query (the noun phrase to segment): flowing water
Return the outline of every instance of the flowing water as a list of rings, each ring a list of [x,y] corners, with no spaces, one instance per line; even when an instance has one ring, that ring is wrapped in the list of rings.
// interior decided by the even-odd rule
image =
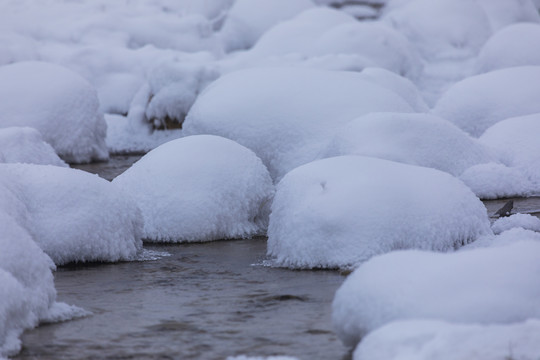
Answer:
[[[219,241],[199,244],[145,245],[146,256],[152,255],[157,259],[115,264],[95,264],[60,267],[54,275],[59,300],[79,306],[94,313],[88,317],[62,323],[44,325],[23,334],[23,350],[15,359],[223,359],[229,356],[244,354],[254,356],[284,355],[295,356],[301,359],[350,359],[350,354],[331,330],[331,303],[335,292],[346,277],[335,271],[295,271],[265,267],[260,264],[265,257],[266,245],[265,237],[248,240]],[[97,173],[110,180],[133,164],[140,156],[116,156],[108,163],[76,166],[84,170]],[[519,199],[514,199],[514,210],[538,214],[540,210],[540,198]],[[507,200],[485,201],[489,215],[495,213]]]

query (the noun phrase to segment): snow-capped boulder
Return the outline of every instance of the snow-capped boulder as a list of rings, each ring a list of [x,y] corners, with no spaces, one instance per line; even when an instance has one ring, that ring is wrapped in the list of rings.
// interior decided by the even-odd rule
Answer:
[[[221,38],[227,51],[251,48],[262,34],[273,26],[291,18],[305,10],[312,8],[315,5],[309,0],[236,0],[231,8],[228,10],[226,19],[220,33]]]
[[[273,185],[267,170],[257,156],[251,151],[231,140],[215,136],[202,135],[181,138],[164,144],[147,154],[129,169],[114,180],[113,184],[132,195],[142,212],[144,219],[144,238],[149,241],[180,242],[206,241],[229,238],[246,238],[259,234],[266,229],[268,204],[273,194]]]
[[[519,116],[540,113],[540,66],[526,66],[502,69],[467,78],[453,85],[439,100],[433,110],[435,114],[453,123],[475,137],[482,135],[487,128],[502,120]]]
[[[49,63],[37,62],[21,62],[0,67],[0,127],[21,126],[33,127],[40,131],[45,141],[51,145],[60,157],[69,162],[88,162],[94,160],[104,160],[108,158],[108,153],[105,142],[106,126],[103,116],[100,112],[97,94],[93,87],[80,76],[63,67]]]
[[[504,120],[497,123],[488,129],[479,139],[481,143],[492,149],[502,162],[507,165],[519,170],[527,177],[534,186],[531,190],[537,192],[540,190],[540,174],[538,170],[540,167],[540,157],[537,155],[540,150],[540,142],[537,137],[540,132],[540,113],[530,115],[515,117]]]
[[[359,73],[328,71],[300,68],[253,68],[225,75],[210,85],[198,98],[189,113],[183,126],[185,134],[213,134],[232,139],[254,151],[268,168],[272,177],[278,179],[296,167],[319,158],[327,143],[340,126],[357,117],[370,112],[386,111],[403,112],[413,112],[411,106],[396,93],[374,83],[365,81]]]
[[[333,322],[339,338],[348,346],[354,346],[369,332],[396,320],[428,319],[464,323],[493,324],[509,324],[540,317],[540,308],[536,305],[540,294],[540,285],[536,278],[540,270],[540,242],[522,241],[512,245],[463,251],[445,254],[417,251],[399,251],[377,257],[365,263],[348,277],[336,293],[333,303]]]
[[[477,164],[489,162],[492,158],[486,149],[476,140],[452,124],[438,117],[426,114],[380,113],[370,113],[352,121],[343,127],[334,138],[328,147],[325,157],[344,155],[359,155],[370,156],[415,165],[429,167],[444,171],[457,176],[470,167]]]
[[[534,65],[535,66],[540,66],[540,52],[536,49],[540,48],[540,24],[530,23],[518,23],[504,28],[494,34],[485,44],[478,55],[476,67],[478,72],[482,73],[509,67]]]
[[[406,360],[410,359],[421,360],[462,360],[525,359],[535,359],[540,351],[540,320],[531,319],[521,323],[498,325],[458,324],[434,320],[413,320],[392,322],[368,334],[361,342],[353,353],[353,360]]]
[[[465,185],[449,174],[432,169],[407,165],[379,159],[357,156],[342,156],[317,161],[298,167],[287,174],[278,185],[270,219],[267,255],[273,257],[276,265],[294,268],[337,268],[354,267],[376,255],[399,249],[412,248],[441,251],[452,250],[472,241],[481,235],[491,233],[485,207]]]
[[[35,241],[56,264],[64,264],[72,262],[134,260],[141,245],[142,218],[136,204],[109,182],[97,176],[78,170],[54,166],[22,164],[0,164],[0,187],[6,188],[10,201],[2,201],[0,208],[14,218],[20,226],[26,229]]]
[[[44,142],[40,132],[33,128],[23,127],[10,127],[6,128],[0,128],[0,163],[29,163],[47,165],[68,166],[64,161],[60,159],[52,147],[48,143]]]

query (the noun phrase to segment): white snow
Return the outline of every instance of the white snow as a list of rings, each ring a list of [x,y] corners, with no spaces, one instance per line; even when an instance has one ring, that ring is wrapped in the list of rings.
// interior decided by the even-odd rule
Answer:
[[[456,324],[447,322],[431,320],[419,320],[397,321],[384,326],[367,335],[358,346],[353,355],[353,360],[457,360],[477,360],[512,359],[533,360],[537,359],[540,352],[540,321],[531,319],[524,322],[502,325]]]
[[[60,159],[52,147],[48,143],[44,142],[42,136],[36,129],[27,127],[9,127],[5,128],[0,128],[0,163],[30,163],[46,165],[53,165],[66,167],[67,165],[64,161]]]
[[[278,185],[270,219],[267,254],[272,257],[276,265],[294,268],[337,268],[354,267],[376,255],[400,249],[414,248],[441,251],[448,251],[472,241],[481,235],[491,234],[487,212],[484,206],[465,185],[451,175],[432,169],[402,164],[380,159],[357,156],[343,156],[316,161],[297,168],[286,175]]]
[[[360,73],[329,71],[299,68],[253,68],[225,75],[213,83],[200,95],[188,114],[183,128],[186,135],[201,134],[212,134],[229,138],[254,151],[268,168],[272,177],[278,179],[296,167],[319,158],[327,143],[340,126],[357,117],[367,113],[380,111],[413,112],[411,106],[397,94],[372,82],[365,81]]]
[[[334,138],[326,152],[326,157],[344,155],[359,155],[370,156],[415,165],[429,167],[441,170],[457,176],[470,167],[479,164],[488,162],[493,159],[490,154],[478,141],[447,121],[429,114],[379,113],[370,113],[352,121],[342,128]]]
[[[478,72],[482,73],[509,67],[533,65],[537,66],[540,65],[540,35],[540,25],[533,23],[519,23],[502,28],[492,36],[485,44],[479,53],[476,66]]]
[[[333,320],[337,334],[346,345],[354,346],[369,332],[396,320],[430,319],[461,323],[496,324],[509,324],[540,317],[540,308],[536,305],[540,294],[540,286],[536,276],[540,271],[540,241],[520,241],[511,245],[487,248],[482,248],[445,254],[409,250],[390,253],[371,259],[350,275],[336,293],[333,304]]]
[[[435,114],[452,122],[475,137],[479,137],[489,127],[502,120],[512,117],[540,113],[540,102],[537,97],[540,92],[540,66],[524,66],[503,69],[467,78],[453,85],[439,100],[433,110]]]
[[[238,356],[230,356],[225,359],[228,360],[298,360],[298,358],[286,356],[271,356],[267,357],[253,356],[240,355]]]
[[[540,220],[538,217],[527,214],[518,213],[507,217],[502,217],[496,220],[492,225],[492,230],[495,234],[499,234],[503,232],[517,227],[538,232],[540,232]]]
[[[92,86],[81,77],[75,73],[55,64],[36,62],[21,62],[0,67],[0,97],[2,101],[0,105],[0,127],[21,126],[33,127],[40,131],[44,140],[52,146],[60,157],[69,162],[88,162],[94,160],[107,160],[108,152],[105,144],[106,126],[103,116],[99,111],[99,104],[96,92]]]
[[[9,201],[2,200],[0,209],[12,216],[20,225],[26,229],[40,247],[58,264],[64,264],[72,262],[133,260],[141,246],[142,219],[139,210],[133,201],[113,185],[97,176],[79,170],[47,165],[13,164],[0,164],[0,186],[7,191]]]
[[[180,138],[164,144],[147,154],[129,169],[114,180],[113,184],[132,195],[143,213],[144,221],[144,239],[151,241],[176,242],[205,241],[229,238],[246,238],[262,233],[266,227],[266,209],[273,194],[273,185],[267,170],[254,153],[231,140],[215,136],[203,135]]]
[[[532,220],[522,220],[524,219],[517,220],[513,219],[505,224],[498,225],[493,229],[494,231],[501,230],[505,227],[510,228],[496,235],[488,235],[482,236],[475,241],[459,249],[459,251],[467,251],[473,249],[495,247],[502,247],[524,241],[532,241],[540,243],[540,233],[520,227],[513,227],[512,223],[522,225],[528,225],[532,227],[536,226]]]

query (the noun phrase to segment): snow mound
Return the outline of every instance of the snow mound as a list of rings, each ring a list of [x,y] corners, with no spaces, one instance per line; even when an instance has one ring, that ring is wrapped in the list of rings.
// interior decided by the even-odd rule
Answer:
[[[536,276],[540,271],[540,242],[523,241],[507,246],[477,249],[446,254],[416,251],[399,251],[374,258],[364,264],[349,276],[336,293],[333,304],[333,320],[337,334],[346,345],[354,347],[367,333],[395,320],[425,319],[442,320],[451,322],[489,324],[509,324],[540,316],[540,308],[536,305],[540,294],[540,285]]]
[[[407,360],[411,359],[420,360],[471,360],[515,359],[532,360],[537,359],[540,349],[540,320],[531,319],[524,322],[504,325],[455,324],[441,321],[429,320],[414,320],[393,322],[378,329],[366,336],[358,346],[353,355],[353,360]]]
[[[352,121],[342,128],[334,138],[327,151],[326,157],[344,155],[364,155],[415,165],[429,167],[445,171],[455,176],[459,175],[468,168],[477,164],[489,162],[491,157],[487,150],[476,140],[452,124],[438,117],[426,114],[380,113],[370,113]]]
[[[57,265],[72,262],[133,260],[141,246],[142,217],[136,205],[113,185],[95,175],[72,169],[45,165],[13,164],[0,164],[0,186],[6,189],[9,201],[3,201],[1,209],[10,215],[31,234],[36,242],[53,260]]]
[[[519,169],[508,167],[499,163],[490,162],[490,163],[475,165],[466,170],[460,175],[460,179],[481,199],[494,199],[501,198],[527,196],[531,195],[535,192],[540,192],[540,188],[536,188],[530,180]]]
[[[183,127],[186,135],[203,134],[212,134],[229,138],[252,150],[260,157],[274,179],[278,179],[296,167],[319,158],[321,152],[340,126],[357,117],[370,112],[386,111],[403,112],[413,112],[412,107],[397,94],[372,82],[365,81],[360,73],[328,71],[300,68],[254,68],[227,74],[211,84],[198,98],[187,117]]]
[[[499,234],[503,232],[517,227],[537,232],[540,232],[540,219],[534,216],[527,214],[518,213],[512,215],[508,217],[502,217],[495,221],[492,225],[492,230],[495,234]]]
[[[540,142],[536,135],[540,130],[540,113],[535,114],[511,118],[501,121],[489,128],[480,138],[480,142],[493,149],[493,150],[502,162],[507,165],[515,168],[522,172],[532,183],[536,192],[540,191],[540,174],[538,170],[540,167],[540,159],[537,154],[540,152]]]
[[[286,356],[279,356],[259,357],[255,356],[255,357],[243,355],[238,355],[240,356],[230,356],[225,359],[228,360],[298,360],[298,358]]]
[[[495,1],[491,0],[475,0],[482,8],[487,16],[493,32],[494,32],[512,24],[522,22],[529,22],[536,23],[540,22],[540,16],[532,0],[499,0]]]
[[[503,231],[496,235],[487,235],[479,237],[477,240],[459,249],[459,251],[467,251],[472,249],[494,247],[502,247],[524,241],[534,241],[540,243],[540,234],[536,232],[519,227],[513,227],[508,230]],[[526,222],[529,225],[535,226],[531,220],[527,220],[525,221],[520,221],[522,224]],[[504,225],[499,227],[502,231]],[[512,222],[516,222],[516,220],[512,220]],[[493,230],[498,230],[497,227]]]
[[[178,242],[207,241],[228,238],[247,238],[262,232],[266,229],[265,209],[273,194],[273,186],[267,170],[253,152],[230,140],[214,136],[202,135],[178,139],[160,146],[143,157],[129,169],[114,180],[113,184],[131,194],[141,209],[144,219],[144,238],[151,241]]]
[[[475,55],[491,34],[490,22],[483,8],[475,0],[412,0],[396,6],[389,7],[381,18],[407,37],[411,43],[415,44],[421,55],[426,59],[432,61],[447,58],[462,58]]]
[[[504,28],[496,33],[488,40],[479,53],[476,66],[479,73],[482,73],[509,67],[533,65],[540,66],[540,52],[536,50],[540,47],[540,25],[531,23],[518,23]]]
[[[51,145],[60,157],[69,162],[89,162],[93,160],[107,160],[108,152],[105,144],[106,126],[103,116],[99,111],[99,103],[97,95],[93,87],[78,75],[60,66],[48,63],[36,62],[21,62],[0,67],[0,97],[2,101],[0,105],[0,127],[19,126],[27,126],[35,128],[40,131],[45,141]]]
[[[270,217],[267,254],[275,259],[277,265],[295,268],[335,268],[354,267],[376,255],[399,249],[415,248],[442,251],[448,251],[468,243],[481,235],[491,233],[485,207],[467,187],[450,175],[436,170],[397,163],[385,160],[358,156],[343,156],[316,161],[297,168],[286,175],[278,185]]]
[[[512,117],[540,113],[540,103],[537,98],[540,91],[540,66],[527,66],[525,67],[516,67],[503,69],[467,78],[453,85],[439,100],[433,110],[435,114],[452,122],[475,137],[479,137],[489,127],[502,120]]]
[[[303,11],[314,7],[314,4],[309,0],[236,0],[228,13],[220,35],[226,51],[230,51],[249,48],[253,46],[262,34],[273,26],[277,24],[293,17]]]
[[[6,128],[0,128],[0,163],[30,163],[46,165],[53,165],[66,167],[67,165],[64,161],[60,159],[52,147],[48,143],[44,142],[40,132],[33,128],[23,127],[10,127]]]

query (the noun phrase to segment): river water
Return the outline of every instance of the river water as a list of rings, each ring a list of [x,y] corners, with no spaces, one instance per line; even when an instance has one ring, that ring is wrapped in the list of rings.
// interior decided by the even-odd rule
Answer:
[[[294,271],[261,266],[266,250],[266,238],[220,241],[197,244],[145,245],[146,256],[156,259],[114,264],[94,264],[60,267],[55,274],[55,282],[58,293],[58,300],[79,306],[94,313],[88,317],[62,323],[44,325],[23,334],[23,350],[15,359],[224,359],[228,356],[241,355],[259,356],[282,355],[296,356],[301,359],[350,359],[350,352],[340,342],[332,331],[331,320],[331,303],[335,292],[346,277],[336,271]],[[76,168],[96,173],[110,180],[133,164],[140,156],[115,156],[108,163],[81,165]],[[515,211],[540,214],[540,198],[514,199]],[[502,206],[506,200],[485,201],[490,216]]]

